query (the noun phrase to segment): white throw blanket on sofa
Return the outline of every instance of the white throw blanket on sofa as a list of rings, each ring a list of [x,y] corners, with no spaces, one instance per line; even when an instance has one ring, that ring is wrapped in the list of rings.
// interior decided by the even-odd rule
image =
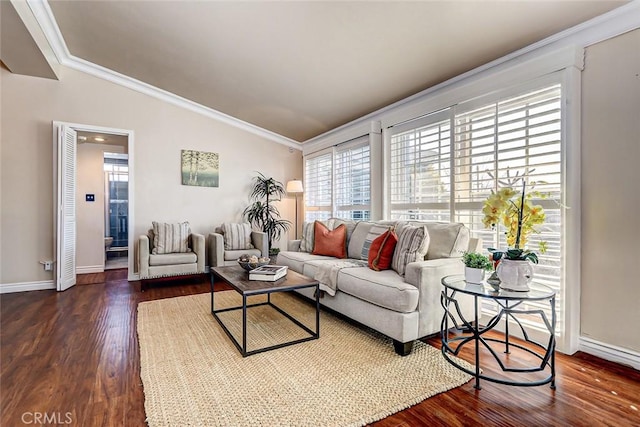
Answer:
[[[354,261],[342,261],[324,262],[318,266],[317,270],[314,276],[314,279],[320,281],[319,289],[334,297],[337,289],[337,280],[339,272],[344,268],[365,267],[368,265],[366,261]]]

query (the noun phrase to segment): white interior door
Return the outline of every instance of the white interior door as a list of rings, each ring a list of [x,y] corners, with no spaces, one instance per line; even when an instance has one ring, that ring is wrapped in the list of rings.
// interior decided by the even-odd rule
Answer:
[[[77,134],[75,130],[65,125],[59,125],[57,129],[57,158],[58,162],[57,187],[57,199],[58,203],[57,210],[57,237],[56,282],[58,291],[63,291],[76,284],[76,158]]]

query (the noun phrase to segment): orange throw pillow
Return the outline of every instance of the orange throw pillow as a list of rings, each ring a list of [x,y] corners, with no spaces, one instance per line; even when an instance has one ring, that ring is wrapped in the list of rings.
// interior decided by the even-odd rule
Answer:
[[[330,231],[324,224],[319,221],[315,221],[314,226],[314,246],[312,254],[319,255],[331,256],[339,258],[346,258],[346,226],[343,224]]]
[[[375,239],[371,244],[368,257],[368,267],[374,270],[378,271],[390,269],[395,248],[398,241],[398,237],[394,231],[390,229]]]

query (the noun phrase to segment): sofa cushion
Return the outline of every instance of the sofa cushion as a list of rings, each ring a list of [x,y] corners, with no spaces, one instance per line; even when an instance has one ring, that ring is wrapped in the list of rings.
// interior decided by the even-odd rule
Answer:
[[[224,242],[225,250],[238,250],[251,249],[254,247],[251,243],[251,227],[249,223],[225,223],[221,226],[224,232]]]
[[[314,244],[314,226],[315,222],[304,222],[300,244],[300,251],[312,253]],[[346,244],[348,247],[351,236],[357,224],[356,221],[345,220],[338,218],[331,218],[327,220],[319,221],[323,224],[330,230],[333,230],[343,223],[346,227]]]
[[[425,225],[417,226],[408,225],[403,228],[397,245],[396,246],[392,262],[392,269],[396,271],[399,275],[404,276],[406,265],[411,262],[423,260],[428,250],[430,241],[430,237]]]
[[[348,247],[351,237],[356,226],[358,222],[357,221],[340,219],[341,218],[332,218],[327,221],[328,222],[327,227],[332,230],[335,229],[340,225],[344,224],[346,228],[346,247]]]
[[[349,258],[356,259],[361,259],[362,251],[366,238],[371,228],[375,225],[373,222],[365,221],[361,221],[357,223],[357,224],[353,232],[349,243],[348,248],[347,254]]]
[[[300,245],[300,251],[309,253],[312,252],[314,243],[314,222],[304,222],[303,224],[301,240]]]
[[[241,256],[246,254],[250,256],[254,255],[258,257],[262,257],[261,252],[259,249],[244,249],[242,250],[232,250],[224,251],[224,260],[238,260]]]
[[[188,253],[183,253],[157,254],[153,254],[149,255],[149,265],[152,266],[173,265],[197,263],[197,258],[196,253],[190,252]]]
[[[303,272],[305,263],[312,261],[319,260],[336,259],[332,257],[318,255],[314,255],[309,253],[302,252],[283,251],[278,254],[277,263],[279,265],[287,266],[293,270],[301,274],[307,275]],[[312,275],[308,277],[314,277]]]
[[[314,248],[312,254],[319,255],[332,256],[338,258],[346,258],[346,227],[343,223],[333,230],[329,230],[321,221],[315,221],[314,230]]]
[[[384,225],[375,224],[369,228],[369,231],[366,236],[363,245],[360,257],[360,259],[364,260],[368,260],[371,245],[375,239],[383,234],[390,229],[389,227]]]
[[[333,257],[318,257],[318,258],[306,261],[300,273],[308,277],[315,278],[318,271],[321,265],[326,264],[336,264],[336,262],[348,262],[359,263],[364,267],[363,261],[359,260],[351,259],[343,259],[339,261]],[[360,267],[352,267],[355,268],[362,268]]]
[[[416,287],[407,283],[394,270],[375,271],[365,267],[363,268],[346,268],[341,270],[338,276],[338,290],[358,298],[382,307],[395,311],[405,313],[413,312],[417,309],[419,297],[419,292]]]
[[[445,258],[454,258],[461,257],[463,253],[468,249],[470,238],[470,232],[468,228],[461,223],[426,223],[430,238],[430,242],[426,258],[427,260]]]
[[[153,247],[152,254],[186,253],[190,251],[188,244],[188,240],[190,233],[190,229],[189,222],[175,223],[161,223],[152,221],[154,238],[153,241]]]
[[[393,229],[388,229],[386,232],[376,238],[371,244],[368,255],[368,267],[376,271],[380,271],[390,269],[395,248],[399,239]]]

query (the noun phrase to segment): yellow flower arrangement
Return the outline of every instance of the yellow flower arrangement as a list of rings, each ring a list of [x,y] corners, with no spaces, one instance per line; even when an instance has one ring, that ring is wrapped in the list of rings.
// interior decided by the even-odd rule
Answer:
[[[505,187],[501,188],[496,192],[492,191],[490,195],[484,203],[482,211],[484,215],[483,223],[486,228],[494,228],[501,222],[506,229],[506,243],[511,249],[503,252],[489,247],[494,261],[498,261],[503,255],[508,259],[515,260],[524,260],[528,259],[535,263],[538,262],[537,254],[524,249],[531,233],[538,233],[536,226],[543,224],[546,219],[544,209],[539,205],[534,205],[532,201],[533,197],[544,198],[540,192],[526,192],[526,182],[524,178],[517,175],[514,179],[510,179]],[[546,242],[540,242],[540,253],[546,252]],[[518,192],[512,188],[521,181],[522,191]]]

